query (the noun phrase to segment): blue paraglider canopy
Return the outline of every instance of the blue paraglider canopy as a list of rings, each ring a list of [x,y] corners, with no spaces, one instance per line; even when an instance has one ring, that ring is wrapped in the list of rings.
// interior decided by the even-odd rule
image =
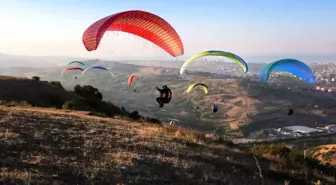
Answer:
[[[265,66],[260,72],[260,79],[262,82],[266,82],[269,78],[270,74],[274,71],[281,71],[288,72],[298,77],[299,77],[307,83],[310,84],[315,84],[316,82],[316,78],[312,70],[304,63],[298,60],[292,59],[283,59],[271,63]]]

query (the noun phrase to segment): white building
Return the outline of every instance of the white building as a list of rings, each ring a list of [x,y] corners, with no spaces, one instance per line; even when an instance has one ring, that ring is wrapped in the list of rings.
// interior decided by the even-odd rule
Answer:
[[[293,132],[303,133],[304,134],[316,132],[321,132],[322,130],[317,129],[304,126],[287,126],[289,127],[285,127],[285,129],[290,130]]]
[[[336,125],[329,125],[324,127],[326,128],[324,129],[336,131]]]

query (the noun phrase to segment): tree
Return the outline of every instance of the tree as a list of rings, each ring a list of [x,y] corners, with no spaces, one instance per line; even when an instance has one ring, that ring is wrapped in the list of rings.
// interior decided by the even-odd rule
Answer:
[[[36,76],[33,76],[32,79],[38,81],[40,80],[40,77]]]
[[[88,100],[95,100],[102,101],[103,97],[102,95],[97,88],[95,88],[89,85],[79,86],[81,85],[76,85],[74,88],[74,93]]]

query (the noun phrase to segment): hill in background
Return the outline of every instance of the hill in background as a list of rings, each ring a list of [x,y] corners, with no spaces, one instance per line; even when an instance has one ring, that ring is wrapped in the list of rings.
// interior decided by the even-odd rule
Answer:
[[[0,134],[2,157],[1,163],[0,182],[7,184],[45,184],[52,181],[56,184],[72,183],[77,184],[105,183],[110,184],[248,184],[308,184],[319,181],[325,184],[335,184],[335,169],[329,166],[320,164],[316,159],[304,158],[301,151],[292,150],[288,146],[279,144],[257,145],[253,147],[238,145],[226,140],[219,139],[210,134],[206,134],[175,126],[157,125],[146,123],[153,120],[149,118],[145,119],[135,113],[124,111],[111,103],[100,100],[105,95],[96,96],[89,98],[79,90],[67,91],[57,82],[40,81],[35,76],[33,79],[2,76],[0,80],[0,87],[5,90],[0,93],[1,103],[10,107],[0,106]],[[212,89],[221,96],[225,95],[231,101],[233,106],[245,107],[243,103],[236,97],[229,96],[240,90],[238,84],[244,82],[234,79],[224,79],[226,88],[221,88],[219,93]],[[138,76],[145,77],[141,80],[155,80],[155,75],[159,75],[165,79],[171,79],[170,75],[162,75],[162,68],[144,68],[140,67]],[[223,79],[214,80],[204,77],[198,77],[212,85],[218,83],[220,87]],[[176,103],[184,106],[188,104],[180,97]],[[96,92],[94,87],[79,86],[82,90],[87,88]],[[192,95],[196,98],[202,94],[201,90]],[[181,96],[185,88],[177,86],[175,92],[180,88]],[[187,83],[192,79],[180,79],[182,83]],[[120,84],[122,78],[126,79],[127,75],[120,75]],[[64,108],[64,110],[46,108],[48,107]],[[209,94],[207,98],[212,98],[217,94]],[[87,109],[87,111],[77,111],[73,109]],[[126,165],[125,169],[120,167],[121,163]],[[126,87],[119,85],[118,90]],[[165,108],[161,114],[165,116]],[[133,119],[143,122],[129,121]],[[40,107],[28,107],[32,105]],[[173,87],[174,83],[168,85]],[[186,122],[187,125],[193,122]]]
[[[99,90],[103,95],[104,100],[131,111],[138,111],[141,115],[153,117],[167,123],[173,120],[176,124],[203,132],[213,132],[217,128],[221,129],[232,137],[248,137],[264,128],[275,128],[294,125],[322,126],[332,124],[336,114],[332,114],[333,110],[332,104],[335,100],[335,96],[328,94],[322,94],[313,91],[309,92],[295,91],[295,87],[300,86],[305,87],[302,81],[294,79],[284,79],[285,83],[282,87],[263,86],[258,82],[256,77],[238,77],[231,76],[215,77],[214,73],[204,72],[191,72],[184,77],[178,76],[178,68],[170,68],[147,66],[143,66],[107,61],[91,60],[86,62],[89,66],[96,65],[104,65],[114,73],[114,79],[105,71],[90,71],[82,77],[78,71],[70,71],[61,78],[60,74],[64,67],[42,68],[13,68],[2,72],[8,75],[39,76],[43,79],[60,81],[63,87],[68,90],[73,90],[75,85],[91,85]],[[160,87],[166,83],[173,91],[173,98],[170,104],[160,109],[155,99],[159,95],[154,86]],[[202,90],[197,88],[191,93],[185,93],[188,86],[193,83],[206,83],[209,88],[209,93],[205,95]],[[134,92],[132,87],[127,87],[127,78],[132,74],[138,76],[133,86],[138,90]],[[216,114],[212,113],[211,106],[214,102],[221,107]],[[295,111],[295,116],[287,117],[287,111],[291,106]],[[251,64],[251,68],[257,70],[263,66]],[[191,66],[192,70],[203,66]],[[293,91],[286,88],[291,86]]]

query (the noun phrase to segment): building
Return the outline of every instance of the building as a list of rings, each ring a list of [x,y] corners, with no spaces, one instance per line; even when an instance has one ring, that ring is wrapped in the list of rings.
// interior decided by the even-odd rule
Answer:
[[[329,125],[324,127],[326,128],[325,129],[329,130],[336,131],[336,125]]]
[[[294,133],[300,133],[305,134],[317,132],[321,132],[322,130],[317,129],[304,126],[289,126],[284,128],[287,130],[289,130]]]

